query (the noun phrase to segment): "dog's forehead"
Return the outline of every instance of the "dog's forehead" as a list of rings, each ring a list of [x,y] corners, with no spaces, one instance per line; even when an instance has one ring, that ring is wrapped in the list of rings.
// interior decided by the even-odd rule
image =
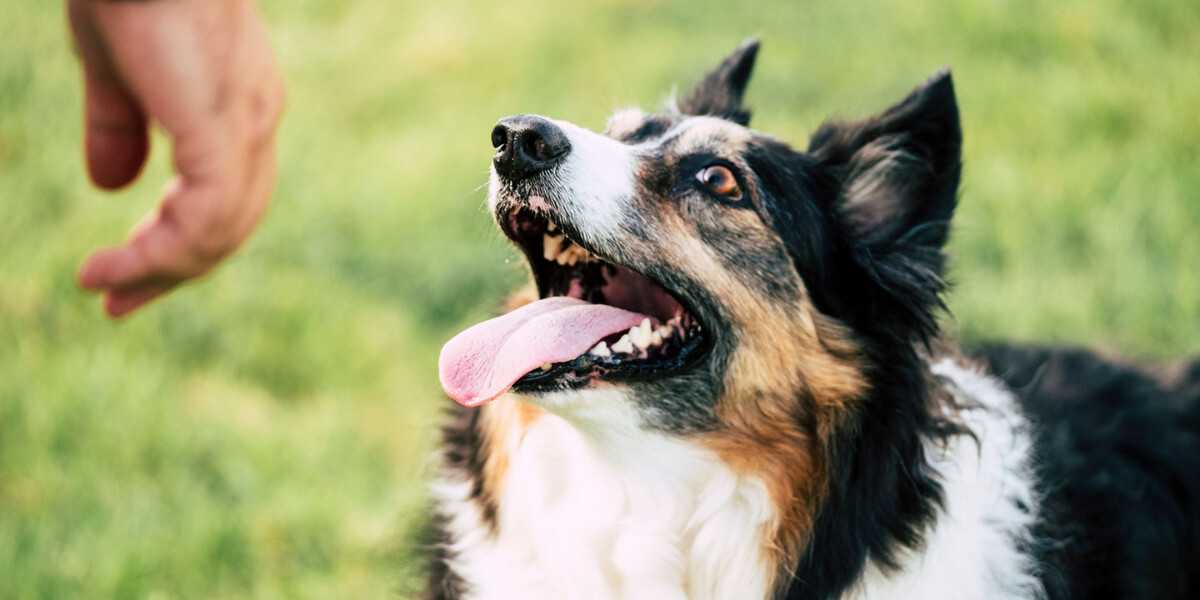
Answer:
[[[660,148],[665,152],[676,155],[684,155],[703,152],[723,154],[738,151],[751,141],[753,134],[748,128],[725,119],[709,116],[689,116],[676,113],[656,114],[647,113],[637,108],[629,108],[615,112],[608,120],[605,130],[606,136],[634,144],[651,144]]]
[[[722,118],[707,116],[691,116],[677,124],[662,137],[662,144],[668,147],[673,154],[682,155],[707,152],[721,153],[738,151],[745,147],[753,138],[751,131],[745,127]]]
[[[649,115],[638,108],[627,108],[616,111],[608,120],[605,129],[605,133],[611,137],[618,139],[626,138],[632,135],[639,130],[646,121]]]

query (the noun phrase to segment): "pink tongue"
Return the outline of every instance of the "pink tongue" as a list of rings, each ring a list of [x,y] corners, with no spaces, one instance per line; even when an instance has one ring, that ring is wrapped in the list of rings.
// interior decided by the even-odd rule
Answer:
[[[529,304],[507,314],[476,325],[456,336],[445,345],[439,358],[439,375],[444,390],[455,401],[465,406],[478,406],[504,393],[521,377],[544,364],[570,361],[586,352],[603,338],[639,324],[647,316],[606,305],[593,304],[569,297],[552,297]]]

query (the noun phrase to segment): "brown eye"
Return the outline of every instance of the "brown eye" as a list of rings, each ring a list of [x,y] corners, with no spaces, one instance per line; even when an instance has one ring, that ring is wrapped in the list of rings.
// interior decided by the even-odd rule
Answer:
[[[736,201],[741,198],[742,192],[736,178],[730,169],[722,165],[711,165],[701,170],[697,175],[697,179],[713,193]]]

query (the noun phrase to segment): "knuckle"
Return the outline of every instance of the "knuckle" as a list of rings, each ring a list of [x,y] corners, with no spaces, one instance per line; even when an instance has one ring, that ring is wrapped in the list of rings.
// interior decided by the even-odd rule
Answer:
[[[264,85],[253,94],[251,100],[251,133],[252,141],[256,146],[271,141],[282,119],[286,98],[286,93],[282,84],[278,82],[273,82]]]
[[[193,257],[203,265],[212,264],[226,257],[232,251],[232,245],[226,235],[197,235],[190,238],[187,243]]]
[[[191,256],[203,265],[214,263],[227,256],[232,250],[234,245],[232,234],[231,219],[222,213],[215,211],[208,211],[197,219],[184,233],[184,242]]]

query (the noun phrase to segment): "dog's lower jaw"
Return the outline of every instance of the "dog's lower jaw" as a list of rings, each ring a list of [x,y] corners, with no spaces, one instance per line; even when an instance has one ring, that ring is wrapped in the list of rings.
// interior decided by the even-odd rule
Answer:
[[[470,482],[444,480],[434,488],[441,513],[449,519],[451,567],[464,581],[467,598],[616,598],[677,599],[768,598],[775,570],[766,559],[764,536],[775,516],[765,485],[759,480],[735,474],[706,449],[678,438],[640,428],[632,404],[613,389],[563,392],[572,398],[544,397],[540,403],[555,406],[555,412],[517,419],[520,429],[488,441],[489,460],[504,462],[504,474],[493,478],[495,509],[494,528],[489,527]],[[515,422],[500,412],[524,410],[511,395],[486,408],[487,418]]]

